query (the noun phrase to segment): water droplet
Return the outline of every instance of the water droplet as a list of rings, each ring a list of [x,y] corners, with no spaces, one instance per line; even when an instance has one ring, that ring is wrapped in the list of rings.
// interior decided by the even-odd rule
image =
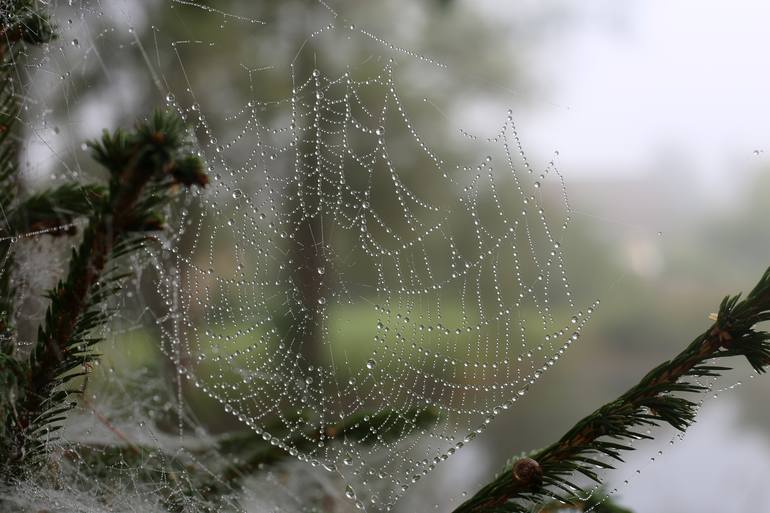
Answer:
[[[317,269],[317,273],[320,275],[324,275],[326,271],[324,267],[318,267]]]
[[[234,189],[232,193],[232,197],[235,199],[241,198],[243,194],[241,190],[239,189]]]
[[[371,359],[367,361],[366,366],[367,368],[371,370],[372,369],[376,366],[376,364],[375,360]]]
[[[79,46],[79,40],[76,38],[72,40],[72,46],[77,47]]]

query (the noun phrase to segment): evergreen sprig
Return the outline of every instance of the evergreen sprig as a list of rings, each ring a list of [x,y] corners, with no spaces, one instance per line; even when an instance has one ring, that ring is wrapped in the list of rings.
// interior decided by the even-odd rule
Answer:
[[[15,383],[17,397],[11,407],[3,410],[5,417],[4,435],[14,435],[0,442],[6,466],[10,468],[37,459],[73,403],[71,395],[77,391],[66,388],[72,379],[85,373],[87,365],[98,357],[93,348],[102,339],[94,332],[106,323],[112,312],[106,303],[121,287],[121,283],[129,275],[122,271],[116,258],[141,248],[150,231],[161,229],[164,221],[159,209],[168,202],[176,185],[205,187],[207,180],[201,161],[192,154],[185,126],[176,114],[157,110],[149,120],[138,124],[132,132],[118,130],[113,133],[105,132],[100,140],[89,143],[94,158],[109,171],[108,191],[95,187],[80,190],[82,202],[66,201],[66,210],[55,199],[70,198],[77,192],[71,187],[62,187],[46,195],[28,199],[26,218],[47,221],[50,214],[72,214],[80,208],[94,207],[80,244],[72,253],[67,274],[48,294],[51,302],[29,359]]]
[[[46,43],[55,37],[46,13],[38,10],[36,4],[30,0],[0,0],[0,91],[0,395],[0,448],[5,446],[5,441],[12,439],[13,426],[9,426],[5,421],[14,410],[18,387],[26,378],[27,367],[14,356],[16,338],[14,321],[16,291],[13,281],[14,257],[13,237],[22,232],[13,219],[13,211],[22,212],[17,208],[18,198],[18,151],[19,139],[16,132],[20,105],[16,79],[18,57],[25,46]]]
[[[106,190],[103,186],[96,184],[81,185],[68,183],[33,195],[20,202],[9,212],[9,222],[15,233],[24,234],[45,231],[53,236],[64,234],[72,234],[76,231],[69,225],[77,218],[90,216],[102,202],[106,194]],[[67,227],[60,230],[56,229],[61,227]]]
[[[599,483],[598,469],[612,469],[611,460],[622,461],[623,452],[633,450],[632,441],[653,438],[643,430],[666,423],[683,432],[694,421],[698,405],[682,395],[705,391],[709,388],[699,383],[699,379],[716,377],[730,368],[714,365],[713,359],[737,356],[744,356],[756,372],[764,373],[770,363],[770,333],[756,328],[757,324],[770,320],[770,269],[768,269],[753,290],[742,301],[740,295],[724,297],[715,321],[709,329],[700,335],[679,355],[650,371],[640,382],[617,399],[603,406],[580,421],[556,443],[527,457],[514,460],[491,482],[456,509],[455,513],[501,512],[520,513],[532,511],[533,505],[543,505],[554,499],[568,503],[575,494],[586,493],[582,486],[575,483],[575,475]]]

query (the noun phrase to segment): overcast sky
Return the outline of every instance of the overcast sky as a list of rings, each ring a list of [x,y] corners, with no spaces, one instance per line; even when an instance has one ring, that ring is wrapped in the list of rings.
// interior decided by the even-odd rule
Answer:
[[[766,57],[770,42],[770,3],[757,0],[709,1],[654,0],[619,2],[603,1],[569,2],[559,0],[574,18],[545,36],[540,56],[527,60],[536,64],[535,80],[546,84],[531,113],[519,121],[523,134],[530,145],[543,154],[558,148],[562,164],[573,177],[597,174],[602,176],[649,172],[667,158],[675,159],[684,172],[694,173],[705,186],[724,185],[724,178],[743,176],[770,160],[770,75]],[[494,0],[492,11],[516,17],[517,4],[504,0]],[[545,9],[558,0],[541,3]],[[534,9],[532,2],[524,2],[528,9]]]

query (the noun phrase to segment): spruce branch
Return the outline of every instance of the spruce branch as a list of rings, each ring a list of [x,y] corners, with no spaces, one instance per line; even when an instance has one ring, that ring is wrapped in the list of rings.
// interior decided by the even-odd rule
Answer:
[[[768,269],[753,290],[742,301],[740,295],[725,297],[720,306],[715,322],[677,356],[653,369],[635,386],[615,400],[603,406],[580,421],[557,442],[524,458],[514,460],[492,481],[456,509],[455,513],[501,512],[522,513],[532,510],[533,505],[543,505],[555,499],[566,503],[576,494],[586,493],[582,486],[573,482],[576,475],[600,483],[597,469],[613,469],[608,460],[622,461],[622,453],[633,449],[633,440],[652,439],[643,429],[667,424],[683,432],[693,422],[697,412],[697,403],[685,398],[683,394],[703,392],[709,388],[699,383],[699,378],[716,377],[731,368],[714,364],[712,360],[743,355],[756,372],[764,373],[770,363],[770,333],[756,328],[757,324],[770,320],[770,269]]]
[[[60,231],[52,229],[70,224],[74,220],[79,217],[90,216],[102,203],[106,194],[106,189],[102,186],[94,184],[81,185],[75,184],[65,184],[31,196],[22,201],[11,210],[8,216],[9,222],[15,233],[20,234],[50,230],[46,232],[53,236],[75,233],[71,227]]]
[[[97,358],[94,347],[101,339],[93,332],[109,320],[111,310],[105,304],[120,288],[126,276],[116,261],[116,257],[138,250],[148,237],[147,232],[162,228],[162,218],[158,209],[168,202],[175,186],[205,186],[207,182],[201,161],[192,155],[183,121],[175,114],[158,111],[148,121],[138,124],[133,132],[118,130],[113,133],[105,132],[101,140],[89,143],[94,158],[108,170],[110,177],[106,194],[97,187],[84,189],[95,193],[79,202],[72,200],[73,188],[59,188],[53,194],[30,198],[28,205],[34,210],[26,215],[33,218],[42,212],[44,220],[52,212],[75,213],[96,204],[78,248],[73,250],[67,274],[48,295],[52,299],[25,371],[26,380],[18,387],[18,398],[12,411],[4,411],[7,432],[16,434],[1,448],[8,467],[12,468],[40,454],[48,437],[60,427],[60,422],[73,404],[70,396],[76,392],[66,388],[67,383],[86,372],[84,367]]]

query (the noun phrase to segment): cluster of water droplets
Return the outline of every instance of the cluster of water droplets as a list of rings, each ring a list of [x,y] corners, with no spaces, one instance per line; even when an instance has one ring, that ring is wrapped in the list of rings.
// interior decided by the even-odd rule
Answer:
[[[344,494],[362,508],[391,508],[400,496],[482,433],[499,416],[512,408],[579,338],[599,301],[578,308],[569,283],[562,245],[572,214],[556,157],[541,166],[528,161],[511,110],[490,121],[495,130],[489,138],[422,119],[421,107],[436,105],[430,97],[416,99],[398,85],[399,58],[441,70],[446,67],[437,60],[391,43],[364,27],[342,20],[329,8],[335,20],[309,35],[310,39],[340,33],[374,47],[371,61],[334,70],[308,67],[299,59],[285,70],[291,86],[277,96],[261,97],[257,89],[251,100],[227,114],[197,98],[194,88],[164,92],[167,107],[177,110],[190,124],[212,181],[204,192],[193,191],[175,208],[180,214],[163,241],[163,257],[156,261],[162,307],[156,316],[164,350],[178,370],[180,422],[182,418],[182,383],[187,381],[218,402],[223,410],[270,444],[302,461],[338,474],[349,484]],[[63,82],[99,56],[96,50],[100,38],[115,37],[111,26],[93,34],[69,28],[102,13],[83,8],[81,18],[64,26],[65,50],[78,55],[59,73]],[[231,21],[262,22],[233,16],[195,2],[172,0],[172,6],[200,9],[203,15],[221,18],[223,31]],[[193,41],[176,41],[169,50],[158,43],[148,51],[132,28],[128,42],[145,56],[170,52],[183,59],[177,49]],[[65,178],[79,177],[76,166]]]
[[[284,99],[266,101],[256,97],[224,120],[233,129],[225,140],[216,135],[205,105],[186,105],[172,94],[166,100],[194,124],[213,178],[212,186],[200,197],[202,208],[185,212],[177,242],[167,245],[176,262],[161,291],[174,312],[163,327],[165,345],[176,357],[181,374],[271,444],[306,462],[340,474],[349,484],[346,495],[363,508],[367,502],[390,509],[399,496],[485,430],[499,414],[511,408],[578,338],[599,301],[582,310],[575,307],[560,243],[571,217],[563,180],[552,160],[540,172],[527,160],[510,110],[492,137],[476,137],[460,129],[455,134],[463,155],[440,156],[420,131],[396,85],[393,57],[374,72],[350,68],[337,75],[288,68],[294,85]],[[336,428],[354,417],[370,432],[362,437],[337,436]],[[549,219],[547,207],[555,198],[561,202],[562,218]],[[425,414],[436,418],[428,426],[417,420]],[[542,192],[550,187],[559,193],[549,199]]]

